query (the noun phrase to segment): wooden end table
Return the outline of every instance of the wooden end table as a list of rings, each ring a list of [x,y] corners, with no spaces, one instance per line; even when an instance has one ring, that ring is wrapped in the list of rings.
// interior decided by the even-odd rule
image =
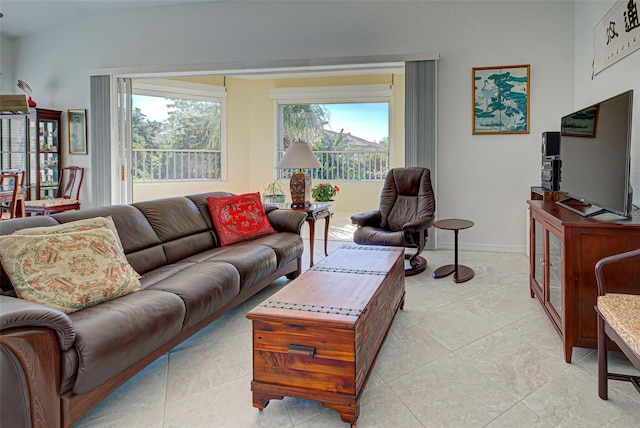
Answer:
[[[434,222],[433,226],[440,229],[449,230],[453,230],[455,238],[454,245],[455,260],[453,265],[449,264],[436,269],[433,273],[433,277],[437,279],[453,274],[453,281],[456,283],[466,282],[474,277],[474,271],[470,268],[466,266],[458,264],[458,234],[459,230],[466,229],[474,226],[474,222],[468,220],[458,219],[447,219]]]
[[[307,216],[306,221],[309,226],[310,267],[314,267],[314,251],[315,225],[316,221],[325,218],[324,241],[324,250],[325,256],[328,256],[328,252],[327,245],[330,219],[331,213],[329,210],[330,206],[329,204],[313,203],[304,207],[292,207],[292,204],[288,203],[278,203],[269,205],[274,205],[281,209],[287,209],[305,212]]]

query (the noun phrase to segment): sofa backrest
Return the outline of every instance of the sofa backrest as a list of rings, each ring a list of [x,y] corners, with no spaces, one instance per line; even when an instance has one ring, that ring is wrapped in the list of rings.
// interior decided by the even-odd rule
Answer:
[[[17,230],[25,228],[56,225],[82,219],[111,216],[117,229],[128,261],[140,275],[164,265],[170,264],[203,251],[219,246],[219,240],[209,213],[207,200],[207,196],[230,196],[225,192],[209,192],[200,194],[166,198],[135,203],[131,205],[116,205],[72,211],[68,211],[50,216],[38,216],[4,221],[0,222],[0,234],[10,234]],[[0,278],[0,285],[3,291],[13,289],[3,269]]]

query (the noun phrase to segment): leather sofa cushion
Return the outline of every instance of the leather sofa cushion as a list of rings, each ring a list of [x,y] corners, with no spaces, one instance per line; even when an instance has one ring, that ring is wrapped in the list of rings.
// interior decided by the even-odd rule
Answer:
[[[263,245],[269,247],[275,252],[277,259],[277,267],[278,269],[284,266],[290,262],[302,256],[304,249],[304,244],[303,240],[299,235],[292,233],[282,232],[258,238],[250,242],[239,243],[235,245]]]
[[[243,290],[256,284],[277,270],[278,260],[275,252],[271,248],[261,245],[256,244],[252,241],[226,247],[222,247],[199,253],[184,260],[184,262],[194,262],[213,261],[229,263],[235,267],[240,275],[240,290]]]
[[[157,245],[162,243],[141,211],[130,205],[114,205],[112,206],[78,210],[80,211],[68,211],[53,215],[55,219],[62,223],[95,217],[104,217],[111,216],[116,228],[126,254],[134,252]]]
[[[181,332],[186,310],[182,299],[175,294],[154,290],[143,290],[69,314],[76,331],[75,347],[79,358],[77,375],[73,389],[74,393],[79,394],[87,392],[108,380],[137,362],[175,337]]]
[[[215,242],[210,231],[206,231],[196,234],[187,236],[165,243],[163,247],[169,263],[174,263],[201,251],[210,249],[215,247]]]
[[[172,265],[173,269],[160,269],[156,271],[149,272],[142,281],[144,287],[148,290],[160,290],[174,293],[182,299],[186,307],[186,312],[183,330],[189,329],[220,309],[238,295],[240,290],[240,276],[237,270],[231,264],[214,261],[206,261],[194,264],[190,263],[179,263]],[[183,264],[184,269],[177,269]],[[152,284],[147,286],[144,282]]]
[[[213,221],[212,220],[210,214],[207,198],[211,196],[216,197],[225,197],[232,196],[232,193],[224,192],[207,192],[209,193],[204,193],[186,196],[186,198],[190,199],[198,208],[210,229],[214,229]],[[219,246],[219,242],[215,246]]]
[[[161,242],[166,242],[201,232],[207,231],[210,229],[196,205],[189,199],[182,197],[167,198],[140,202],[132,204],[142,212],[152,226]]]

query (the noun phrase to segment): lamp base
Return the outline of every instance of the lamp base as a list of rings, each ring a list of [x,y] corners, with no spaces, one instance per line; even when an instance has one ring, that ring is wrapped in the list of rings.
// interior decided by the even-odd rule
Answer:
[[[290,181],[290,188],[292,201],[291,208],[302,208],[310,204],[311,182],[311,177],[302,171],[300,171],[293,174]]]

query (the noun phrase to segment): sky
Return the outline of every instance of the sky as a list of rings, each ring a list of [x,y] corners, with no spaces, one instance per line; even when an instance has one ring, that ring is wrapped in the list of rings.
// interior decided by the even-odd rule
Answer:
[[[352,135],[370,141],[378,141],[389,136],[389,120],[388,103],[342,103],[338,104],[323,104],[330,110],[330,123],[324,128],[335,132],[339,132],[344,129],[344,132],[348,132]],[[133,95],[133,108],[139,108],[146,115],[149,120],[162,121],[167,118],[166,102],[164,98],[138,95]]]

